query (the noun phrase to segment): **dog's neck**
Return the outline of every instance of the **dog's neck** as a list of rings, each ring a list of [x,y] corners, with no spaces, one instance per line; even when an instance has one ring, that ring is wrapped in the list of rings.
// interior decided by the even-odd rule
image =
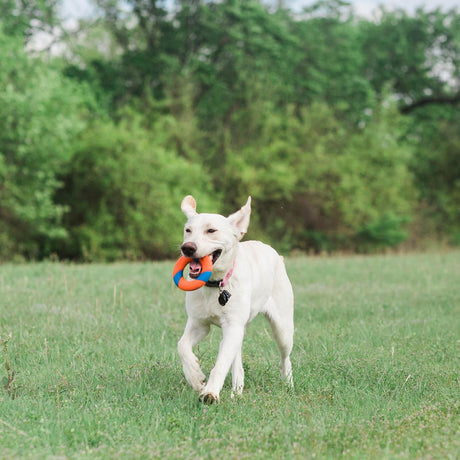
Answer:
[[[206,281],[206,286],[211,287],[213,287],[224,288],[233,273],[235,265],[235,261],[232,267],[228,273],[221,279],[215,280],[211,280],[207,282]]]
[[[238,243],[230,252],[222,256],[222,267],[218,269],[214,269],[210,279],[211,284],[213,285],[223,281],[227,282],[233,272],[235,265],[237,255],[238,251]]]

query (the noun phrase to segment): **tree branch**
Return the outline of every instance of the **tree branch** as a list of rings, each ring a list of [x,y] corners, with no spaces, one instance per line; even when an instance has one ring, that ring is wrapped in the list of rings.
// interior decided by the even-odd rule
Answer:
[[[450,96],[443,95],[423,98],[405,106],[401,107],[400,112],[404,114],[407,114],[419,108],[424,106],[437,104],[446,105],[450,105],[454,106],[460,102],[460,93]]]

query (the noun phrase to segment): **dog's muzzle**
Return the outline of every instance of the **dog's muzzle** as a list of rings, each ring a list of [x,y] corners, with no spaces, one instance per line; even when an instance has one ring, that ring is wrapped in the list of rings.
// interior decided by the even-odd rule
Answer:
[[[197,246],[195,243],[191,242],[186,242],[188,243],[184,243],[181,247],[181,250],[184,256],[189,257],[193,257],[195,254],[197,250]]]
[[[195,280],[200,274],[202,270],[201,264],[196,256],[197,249],[197,245],[192,242],[185,242],[181,247],[182,254],[186,257],[194,258],[194,260],[190,262],[189,271],[189,276]],[[223,250],[219,249],[209,254],[212,258],[212,264],[214,264],[220,256]]]

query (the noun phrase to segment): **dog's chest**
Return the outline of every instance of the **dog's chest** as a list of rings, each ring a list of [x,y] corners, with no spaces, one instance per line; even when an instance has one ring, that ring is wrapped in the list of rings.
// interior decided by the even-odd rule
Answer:
[[[214,288],[206,289],[207,288],[187,293],[186,300],[186,309],[189,316],[207,322],[209,322],[218,326],[221,326],[223,321],[227,316],[229,308],[231,308],[230,304],[223,306],[220,305],[218,301],[219,294],[219,290]]]

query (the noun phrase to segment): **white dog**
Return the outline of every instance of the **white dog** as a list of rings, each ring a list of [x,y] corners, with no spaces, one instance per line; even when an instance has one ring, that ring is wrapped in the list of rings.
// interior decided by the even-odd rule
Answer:
[[[293,343],[293,292],[282,258],[273,248],[258,241],[239,242],[247,231],[251,214],[250,197],[241,209],[228,217],[216,214],[197,214],[195,198],[188,196],[182,200],[181,209],[188,219],[185,225],[184,240],[181,249],[183,256],[199,259],[211,254],[213,261],[213,269],[210,281],[200,289],[186,293],[186,308],[188,319],[184,333],[178,344],[178,350],[186,379],[193,389],[200,393],[200,400],[209,403],[218,402],[220,392],[227,374],[232,368],[232,398],[234,393],[241,394],[244,386],[244,372],[242,364],[242,344],[247,324],[260,312],[269,320],[280,354],[280,370],[283,378],[292,386],[291,362],[289,357]],[[215,365],[211,372],[207,383],[196,356],[192,350],[208,333],[211,324],[221,327],[223,335]],[[202,270],[199,261],[192,261],[189,270],[189,277],[197,278]]]

